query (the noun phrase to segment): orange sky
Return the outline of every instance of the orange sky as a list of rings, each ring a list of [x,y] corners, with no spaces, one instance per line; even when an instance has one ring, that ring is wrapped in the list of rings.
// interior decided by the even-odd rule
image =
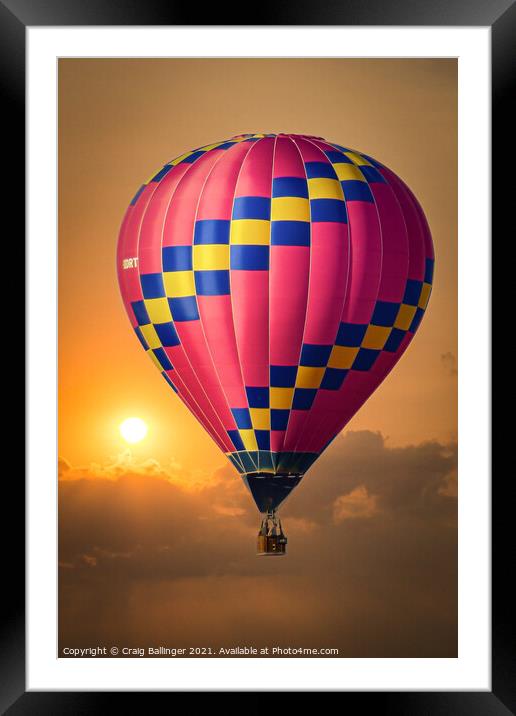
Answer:
[[[457,65],[455,60],[120,60],[68,59],[59,61],[59,270],[60,646],[168,643],[176,645],[261,644],[271,636],[283,646],[338,646],[341,656],[455,656],[457,629],[456,499],[457,421]],[[242,133],[264,131],[318,135],[372,155],[398,173],[415,192],[428,218],[435,245],[436,263],[433,293],[421,327],[401,362],[314,466],[282,510],[289,542],[287,558],[257,559],[254,553],[258,514],[239,477],[149,361],[129,326],[117,285],[115,255],[118,232],[125,209],[138,187],[167,161],[185,151]],[[139,416],[149,424],[149,436],[128,453],[117,427],[128,416]]]

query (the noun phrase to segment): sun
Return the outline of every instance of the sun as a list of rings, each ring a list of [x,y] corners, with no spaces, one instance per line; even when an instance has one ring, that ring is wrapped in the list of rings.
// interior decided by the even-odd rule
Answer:
[[[137,443],[144,439],[148,430],[146,423],[141,419],[137,417],[129,417],[120,424],[119,429],[122,436],[125,441],[131,444]]]

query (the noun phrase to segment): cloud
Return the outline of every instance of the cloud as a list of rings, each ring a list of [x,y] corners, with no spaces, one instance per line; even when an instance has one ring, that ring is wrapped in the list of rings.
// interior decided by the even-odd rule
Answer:
[[[138,464],[126,454],[101,465],[74,468],[65,460],[60,461],[59,517],[60,599],[60,646],[123,641],[129,645],[154,640],[203,644],[210,640],[222,646],[242,643],[300,645],[338,646],[341,656],[453,656],[456,652],[456,445],[433,442],[391,449],[381,434],[364,431],[339,436],[313,467],[282,509],[282,518],[289,541],[287,557],[278,559],[258,558],[254,554],[259,515],[245,486],[229,465],[209,474],[191,474],[178,465],[163,466],[153,460]]]
[[[333,517],[335,522],[338,523],[346,519],[369,518],[374,516],[378,512],[376,495],[370,496],[364,485],[356,488],[346,495],[342,495],[336,499],[333,505]]]
[[[445,368],[449,375],[454,376],[458,375],[457,362],[457,358],[451,351],[441,354],[441,362],[444,368]]]
[[[63,458],[60,457],[58,460],[58,477],[59,479],[64,478],[66,477],[68,473],[71,469],[71,465]]]

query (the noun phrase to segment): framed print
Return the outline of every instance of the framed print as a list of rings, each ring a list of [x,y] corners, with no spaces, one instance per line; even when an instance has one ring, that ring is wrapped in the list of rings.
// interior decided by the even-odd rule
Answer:
[[[366,4],[359,9],[276,9],[235,24],[191,25],[187,14],[154,4],[108,7],[13,2],[2,3],[2,70],[9,99],[9,143],[21,145],[26,111],[27,174],[27,476],[24,508],[21,483],[9,484],[14,521],[9,568],[13,574],[12,610],[5,614],[2,707],[9,713],[73,713],[106,709],[113,698],[167,698],[169,692],[330,691],[347,700],[365,699],[390,713],[510,713],[515,707],[506,576],[510,555],[507,482],[491,483],[490,226],[500,233],[510,205],[500,163],[510,152],[509,84],[513,62],[514,5],[484,8],[454,2],[447,9]],[[18,160],[5,195],[24,181]],[[25,522],[27,567],[24,599],[22,528]]]

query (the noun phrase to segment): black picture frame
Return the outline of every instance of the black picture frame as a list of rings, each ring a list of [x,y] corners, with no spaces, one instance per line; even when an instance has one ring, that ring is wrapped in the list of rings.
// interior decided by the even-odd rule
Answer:
[[[282,1],[239,8],[239,12],[224,12],[220,6],[204,6],[202,11],[203,25],[321,25],[490,26],[492,35],[492,232],[502,244],[504,228],[510,226],[512,204],[510,194],[515,182],[501,179],[513,165],[515,116],[511,89],[516,63],[516,3],[512,0],[372,0],[312,3],[302,0]],[[24,262],[22,228],[25,211],[22,188],[25,178],[24,150],[25,140],[25,39],[27,26],[106,25],[194,25],[200,10],[186,4],[148,0],[0,0],[0,82],[5,109],[2,115],[4,145],[12,154],[8,172],[2,172],[3,193],[17,218],[16,227],[9,239],[18,267]],[[500,716],[516,712],[516,646],[514,642],[514,597],[509,585],[514,566],[516,549],[512,524],[514,520],[511,496],[513,480],[509,469],[493,480],[492,518],[492,691],[426,692],[339,692],[344,707],[376,708],[385,714],[434,714]],[[3,556],[4,572],[8,580],[3,591],[5,602],[1,620],[0,683],[0,711],[15,716],[23,714],[75,714],[100,713],[115,706],[124,708],[119,699],[126,700],[128,713],[149,709],[150,692],[25,692],[25,511],[24,486],[18,466],[17,474],[4,482],[4,497],[11,520]],[[501,430],[492,437],[493,474],[495,457],[507,443]],[[4,290],[19,293],[19,276],[4,277]],[[153,709],[157,699],[169,699],[173,694],[151,692]],[[493,371],[493,389],[504,371],[500,364],[500,371]],[[492,294],[494,303],[503,280],[498,279]]]

